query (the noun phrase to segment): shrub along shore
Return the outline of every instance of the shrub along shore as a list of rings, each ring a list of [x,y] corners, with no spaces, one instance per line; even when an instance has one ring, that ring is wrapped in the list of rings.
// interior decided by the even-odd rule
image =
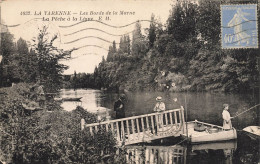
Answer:
[[[36,93],[30,91],[32,85],[23,83],[22,84],[18,84],[13,87],[5,88],[0,88],[0,110],[1,118],[0,122],[1,128],[1,153],[0,160],[9,163],[42,163],[46,164],[61,163],[99,163],[102,161],[109,161],[113,163],[125,163],[122,154],[125,151],[118,151],[122,153],[117,153],[116,141],[110,132],[108,133],[101,129],[92,136],[86,131],[80,129],[80,121],[83,117],[87,123],[92,123],[97,122],[96,115],[88,112],[81,107],[78,107],[71,112],[63,111],[57,103],[45,101],[45,108],[39,108],[37,100],[33,100],[33,96],[40,96],[38,95],[34,95]],[[31,108],[27,109],[22,105],[26,102],[29,107],[35,106],[35,110]],[[50,107],[49,103],[53,104]]]

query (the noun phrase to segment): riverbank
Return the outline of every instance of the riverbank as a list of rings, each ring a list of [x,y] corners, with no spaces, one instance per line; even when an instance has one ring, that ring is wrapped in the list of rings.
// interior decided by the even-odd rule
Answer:
[[[32,99],[30,89],[31,84],[17,84],[16,86],[7,88],[0,88],[0,105],[1,121],[0,119],[1,131],[5,133],[1,136],[1,150],[3,155],[1,155],[0,160],[10,163],[52,163],[97,163],[102,161],[105,157],[110,160],[116,162],[121,160],[115,149],[116,142],[112,135],[101,130],[92,136],[84,131],[81,131],[80,122],[83,117],[87,123],[92,123],[97,122],[97,115],[88,112],[80,106],[70,112],[61,110],[61,107],[57,108],[55,106],[50,110],[44,107],[39,110],[29,110],[24,108],[23,103],[27,101],[30,104],[37,104],[38,102]],[[52,104],[55,102],[49,102]]]

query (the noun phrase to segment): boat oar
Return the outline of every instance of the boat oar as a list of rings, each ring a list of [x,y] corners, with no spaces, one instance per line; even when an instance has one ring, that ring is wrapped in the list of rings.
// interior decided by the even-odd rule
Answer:
[[[238,117],[240,115],[253,109],[260,105],[260,104],[258,104],[240,113],[233,117],[232,118],[232,119]]]

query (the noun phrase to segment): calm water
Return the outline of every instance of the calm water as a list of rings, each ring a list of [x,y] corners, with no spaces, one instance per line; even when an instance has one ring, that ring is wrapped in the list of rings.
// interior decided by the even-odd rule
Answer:
[[[260,148],[259,141],[255,141],[243,134],[240,130],[247,126],[254,125],[259,125],[259,109],[253,109],[232,120],[232,124],[238,131],[238,139],[239,140],[227,143],[218,143],[211,145],[200,145],[194,148],[185,145],[172,146],[180,140],[174,139],[166,140],[164,144],[155,142],[155,145],[146,145],[129,147],[127,159],[129,163],[232,163],[236,164],[243,163],[260,163],[259,156]],[[127,116],[132,116],[151,113],[156,102],[155,99],[158,96],[162,96],[166,105],[166,109],[171,109],[178,108],[181,104],[187,111],[187,120],[189,121],[197,119],[197,120],[219,125],[222,125],[222,104],[227,102],[230,106],[230,113],[232,117],[255,105],[258,103],[256,94],[232,94],[210,93],[180,93],[158,92],[127,92],[126,113]],[[114,117],[113,104],[118,99],[118,94],[114,93],[108,93],[103,91],[90,89],[80,89],[76,90],[61,90],[61,97],[82,97],[81,102],[64,102],[62,105],[64,110],[71,111],[78,105],[80,105],[90,112],[97,113],[102,116],[109,115]],[[179,100],[176,102],[172,101],[175,97]],[[176,152],[180,150],[177,154]]]

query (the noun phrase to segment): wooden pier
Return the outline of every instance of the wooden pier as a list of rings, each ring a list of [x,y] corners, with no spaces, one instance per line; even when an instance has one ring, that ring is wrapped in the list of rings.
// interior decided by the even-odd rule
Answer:
[[[93,135],[95,131],[96,132],[101,128],[105,129],[108,133],[110,130],[114,135],[118,142],[118,145],[123,145],[121,144],[127,145],[144,142],[148,142],[154,140],[174,136],[179,136],[185,132],[184,108],[182,107],[178,109],[169,110],[161,112],[142,115],[112,120],[97,123],[82,125],[82,129],[87,130]]]

